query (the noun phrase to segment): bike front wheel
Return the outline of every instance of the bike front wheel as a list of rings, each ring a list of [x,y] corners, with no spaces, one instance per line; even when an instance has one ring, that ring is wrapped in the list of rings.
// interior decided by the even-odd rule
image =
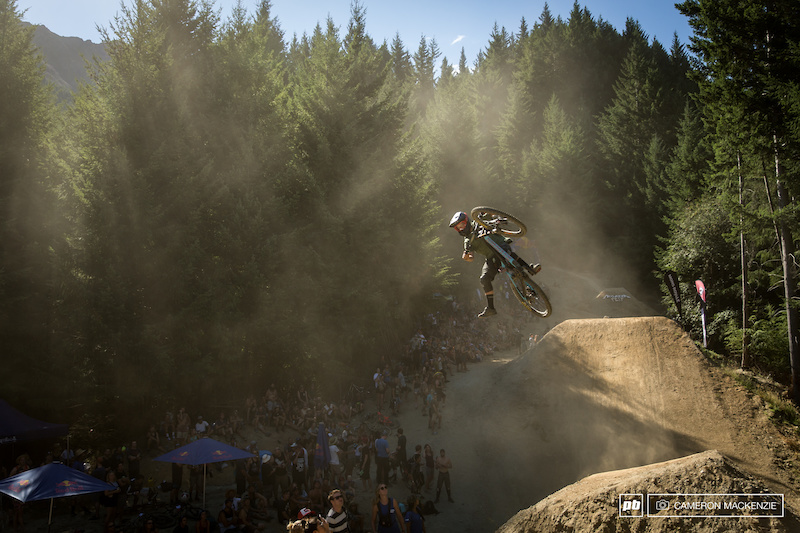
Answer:
[[[504,236],[515,238],[523,237],[526,233],[527,229],[524,223],[514,216],[494,208],[481,206],[471,209],[470,217],[486,230],[495,231]]]
[[[551,304],[548,297],[538,284],[532,281],[528,275],[522,272],[518,271],[510,275],[514,294],[521,303],[533,313],[541,317],[546,317],[550,315],[552,311]]]

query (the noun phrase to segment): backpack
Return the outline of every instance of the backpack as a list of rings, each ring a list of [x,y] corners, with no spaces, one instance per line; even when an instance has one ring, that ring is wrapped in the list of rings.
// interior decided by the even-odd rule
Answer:
[[[434,505],[433,501],[429,500],[428,500],[423,504],[422,509],[422,514],[424,515],[439,514],[439,512]]]
[[[393,500],[390,496],[388,505],[389,511],[387,514],[379,513],[379,525],[382,527],[392,527],[392,523],[391,516],[394,511]]]

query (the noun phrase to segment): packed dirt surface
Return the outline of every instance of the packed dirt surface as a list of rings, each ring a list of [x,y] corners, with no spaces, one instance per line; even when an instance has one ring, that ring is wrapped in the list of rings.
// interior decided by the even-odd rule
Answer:
[[[780,515],[780,497],[763,494],[772,492],[757,480],[741,472],[717,451],[709,451],[662,463],[590,476],[551,495],[530,508],[520,512],[500,528],[499,533],[527,533],[549,531],[595,531],[702,532],[797,531],[800,527],[800,521],[791,513],[780,518],[768,517],[764,514]],[[678,493],[685,494],[759,494],[757,501],[771,510],[747,511],[751,514],[763,514],[762,518],[733,516],[748,502],[728,497],[666,497],[661,495]],[[622,500],[631,503],[620,513],[620,494]],[[697,515],[693,518],[673,518],[690,514]],[[634,501],[643,504],[638,509],[633,506]],[[655,495],[648,501],[643,496],[648,494]]]
[[[410,396],[395,421],[404,428],[410,451],[418,444],[430,443],[436,453],[443,447],[452,460],[453,504],[443,497],[436,514],[426,516],[427,532],[628,531],[710,531],[779,530],[797,525],[793,518],[757,524],[746,519],[711,519],[705,523],[683,519],[619,519],[617,493],[641,491],[682,492],[699,471],[715,472],[699,487],[708,492],[720,492],[736,486],[751,486],[785,494],[787,505],[798,510],[800,503],[792,443],[771,424],[767,407],[719,369],[708,363],[688,336],[671,320],[661,317],[622,288],[601,288],[586,278],[547,284],[548,277],[539,277],[555,305],[552,317],[531,322],[531,332],[540,335],[541,341],[524,351],[501,352],[448,378],[442,428],[434,435],[417,402]],[[224,490],[235,486],[231,469],[225,469],[210,479],[206,506],[214,517],[222,505]],[[260,449],[270,449],[297,436],[289,433],[267,435],[248,428],[247,439],[257,440]],[[59,531],[99,528],[79,517],[69,520],[61,508]],[[142,470],[158,479],[169,479],[169,465],[147,461]],[[362,512],[369,513],[373,494],[358,483],[356,499]],[[392,483],[389,495],[404,502],[410,491],[402,482]],[[657,464],[710,450],[719,452],[664,465]],[[508,320],[509,304],[500,304],[497,321]],[[286,531],[272,519],[265,531]],[[423,500],[435,497],[435,481],[432,490],[423,490]],[[391,434],[388,441],[394,447],[397,435]]]

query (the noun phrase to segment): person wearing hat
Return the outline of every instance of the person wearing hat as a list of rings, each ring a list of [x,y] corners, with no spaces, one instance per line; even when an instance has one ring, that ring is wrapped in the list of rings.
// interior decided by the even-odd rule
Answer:
[[[261,475],[262,489],[266,497],[271,499],[274,495],[275,499],[280,496],[278,494],[274,494],[274,490],[273,486],[275,481],[275,465],[270,453],[265,452],[261,457]]]

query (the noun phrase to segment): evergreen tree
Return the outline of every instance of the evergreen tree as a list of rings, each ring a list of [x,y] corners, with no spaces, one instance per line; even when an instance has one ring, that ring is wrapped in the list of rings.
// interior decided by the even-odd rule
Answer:
[[[695,32],[691,48],[699,58],[696,80],[700,87],[700,97],[707,107],[721,141],[732,138],[741,155],[746,148],[745,161],[752,159],[764,169],[771,169],[772,186],[767,180],[767,194],[776,196],[773,217],[782,268],[783,301],[786,312],[792,395],[796,401],[800,396],[800,338],[797,309],[793,302],[797,292],[797,269],[792,258],[795,248],[794,239],[797,229],[796,205],[791,189],[797,186],[796,172],[785,172],[790,168],[797,168],[797,140],[792,123],[796,119],[797,85],[796,72],[800,59],[795,48],[800,36],[796,21],[800,9],[794,1],[778,0],[765,3],[721,1],[688,0],[677,6],[687,16]],[[718,159],[731,159],[724,154],[718,151]],[[734,117],[744,118],[738,124]]]
[[[660,115],[663,102],[661,90],[657,83],[657,71],[652,61],[648,60],[645,48],[640,40],[635,40],[623,65],[620,77],[614,87],[616,97],[612,104],[598,120],[598,130],[601,149],[606,161],[609,193],[608,209],[613,209],[614,217],[610,213],[603,219],[614,222],[607,230],[609,235],[617,235],[625,249],[648,250],[655,244],[654,237],[659,234],[660,219],[651,192],[657,190],[657,184],[652,181],[655,176],[645,171],[645,163],[655,135],[660,131]],[[649,261],[643,259],[636,265],[640,275],[644,276],[651,266]]]
[[[0,121],[0,338],[7,375],[35,375],[49,378],[48,368],[53,364],[47,333],[53,325],[59,285],[54,275],[57,260],[50,254],[60,249],[56,229],[61,222],[55,213],[55,200],[52,189],[54,180],[48,176],[47,149],[55,111],[51,87],[44,84],[45,63],[32,43],[34,27],[23,27],[16,0],[0,0]],[[15,397],[26,384],[11,378],[7,384],[7,395]],[[47,400],[51,396],[46,389],[42,391]]]

